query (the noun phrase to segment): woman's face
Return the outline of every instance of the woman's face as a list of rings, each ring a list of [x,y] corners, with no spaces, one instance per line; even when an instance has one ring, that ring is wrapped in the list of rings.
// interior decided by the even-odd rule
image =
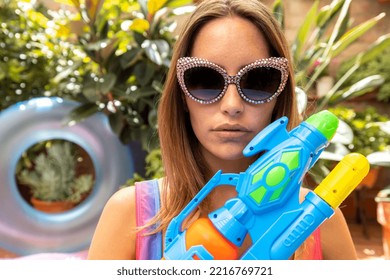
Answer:
[[[187,97],[186,101],[193,130],[201,145],[202,152],[213,171],[221,169],[225,172],[236,172],[247,168],[251,160],[244,157],[242,153],[243,149],[255,135],[269,124],[276,101],[276,98],[270,102],[256,105],[247,102],[241,98],[235,84],[230,84],[224,96],[217,102],[210,104],[201,104]],[[190,56],[206,59],[224,68],[230,76],[234,76],[244,66],[258,59],[266,58],[270,56],[266,40],[256,26],[249,21],[239,17],[227,17],[213,20],[203,26],[197,35]]]

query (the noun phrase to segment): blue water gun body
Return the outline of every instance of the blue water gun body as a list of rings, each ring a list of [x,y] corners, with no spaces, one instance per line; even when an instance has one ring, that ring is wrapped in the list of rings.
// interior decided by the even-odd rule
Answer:
[[[271,124],[258,134],[244,149],[243,154],[248,157],[263,153],[246,171],[238,174],[217,172],[179,215],[172,220],[167,229],[165,243],[164,259],[217,259],[215,256],[223,247],[211,252],[204,243],[199,241],[192,242],[194,234],[189,237],[187,231],[180,231],[184,220],[214,188],[223,185],[235,186],[238,195],[226,202],[224,206],[209,214],[208,219],[225,243],[237,248],[241,246],[247,234],[251,237],[252,245],[240,258],[244,260],[264,259],[288,259],[312,232],[326,219],[332,216],[337,205],[329,205],[325,198],[331,191],[338,194],[342,191],[343,199],[339,197],[336,203],[340,203],[351,192],[351,181],[355,184],[354,175],[349,176],[350,180],[343,183],[348,185],[349,190],[336,189],[333,183],[327,181],[325,187],[321,187],[318,193],[310,191],[301,204],[299,200],[299,193],[303,178],[309,169],[314,165],[336,131],[338,124],[338,119],[328,111],[323,111],[314,115],[289,132],[287,130],[288,119],[283,117]],[[351,165],[347,164],[341,173],[352,172]],[[212,243],[220,242],[215,238],[206,242]]]

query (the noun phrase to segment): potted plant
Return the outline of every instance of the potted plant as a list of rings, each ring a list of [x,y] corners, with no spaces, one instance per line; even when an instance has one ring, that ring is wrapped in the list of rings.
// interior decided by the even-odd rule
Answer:
[[[78,157],[73,143],[63,140],[50,140],[42,143],[38,143],[31,151],[39,150],[32,157],[32,153],[24,159],[31,162],[30,167],[25,164],[19,167],[16,176],[20,184],[28,186],[31,196],[31,204],[39,210],[46,212],[62,212],[70,209],[82,201],[91,190],[93,186],[94,180],[92,174],[84,174],[78,175],[76,168]]]
[[[362,36],[368,32],[385,17],[384,12],[353,27],[351,21],[351,15],[350,8],[352,0],[333,0],[330,4],[320,7],[318,1],[314,1],[302,24],[298,29],[296,37],[291,47],[295,68],[295,78],[297,86],[305,93],[298,99],[300,103],[306,104],[308,99],[313,104],[302,106],[302,113],[311,114],[335,105],[348,99],[363,95],[381,86],[384,82],[384,78],[376,72],[365,73],[352,83],[345,83],[358,69],[374,59],[381,56],[383,50],[390,46],[390,34],[383,35],[365,49],[353,56],[346,71],[337,77],[334,82],[322,96],[316,96],[315,87],[322,77],[329,75],[330,68],[348,48]],[[274,14],[279,18],[280,24],[284,26],[284,9],[282,0],[275,0],[273,7]]]
[[[390,100],[390,50],[388,46],[379,51],[379,52],[376,56],[372,57],[369,61],[360,67],[345,81],[345,85],[351,86],[360,80],[368,76],[377,75],[381,75],[385,82],[374,92],[378,101],[389,102]],[[342,63],[336,74],[336,78],[338,79],[344,75],[351,67],[354,62],[353,58]]]

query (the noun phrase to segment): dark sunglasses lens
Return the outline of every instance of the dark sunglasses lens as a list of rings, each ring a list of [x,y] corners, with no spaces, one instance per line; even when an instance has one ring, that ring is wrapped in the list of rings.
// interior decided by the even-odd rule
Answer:
[[[267,67],[259,67],[250,70],[242,76],[240,86],[245,96],[250,99],[254,101],[258,101],[265,100],[271,97],[277,90],[281,82],[281,72],[275,68]]]
[[[224,87],[224,79],[222,75],[217,71],[211,68],[205,67],[197,67],[186,70],[184,74],[184,81],[187,88],[191,95],[196,98],[205,101],[209,101],[215,98],[220,94]]]

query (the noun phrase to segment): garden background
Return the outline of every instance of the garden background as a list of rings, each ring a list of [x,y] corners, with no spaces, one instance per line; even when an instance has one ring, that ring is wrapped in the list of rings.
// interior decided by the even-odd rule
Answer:
[[[63,120],[64,125],[69,126],[81,123],[98,114],[104,114],[107,118],[111,129],[123,145],[131,145],[140,159],[133,175],[124,185],[132,184],[137,180],[159,177],[163,175],[156,131],[156,112],[158,99],[170,61],[171,52],[182,21],[192,10],[192,1],[180,0],[114,0],[110,1],[96,0],[44,0],[30,1],[0,0],[0,113],[21,102],[40,97],[57,97],[74,101],[78,104]],[[390,2],[383,0],[324,1],[301,0],[289,1],[264,1],[278,17],[290,42],[296,70],[297,96],[304,117],[324,108],[332,110],[346,124],[340,138],[330,145],[328,158],[321,160],[311,173],[309,184],[316,185],[327,173],[335,161],[347,152],[360,152],[367,156],[379,152],[383,153],[373,157],[373,169],[378,171],[377,177],[371,182],[365,183],[346,200],[342,209],[347,219],[351,221],[361,220],[363,214],[365,222],[377,222],[377,204],[374,199],[379,192],[390,185],[390,174],[388,165],[390,148],[389,110],[390,94]],[[45,164],[45,158],[37,160],[40,154],[50,155],[50,151],[58,139],[51,139],[42,143],[37,143],[23,153],[14,172],[20,193],[29,204],[32,195],[37,176],[49,185],[56,177],[35,173],[40,161],[42,171],[50,169]],[[83,202],[93,190],[93,181],[96,175],[85,150],[77,146],[51,153],[59,155],[71,153],[67,162],[63,156],[68,171],[78,167],[72,178],[66,179],[77,185],[66,198],[75,200],[74,189],[82,190],[73,208]],[[93,177],[76,178],[89,173]],[[84,164],[72,163],[81,159]]]

